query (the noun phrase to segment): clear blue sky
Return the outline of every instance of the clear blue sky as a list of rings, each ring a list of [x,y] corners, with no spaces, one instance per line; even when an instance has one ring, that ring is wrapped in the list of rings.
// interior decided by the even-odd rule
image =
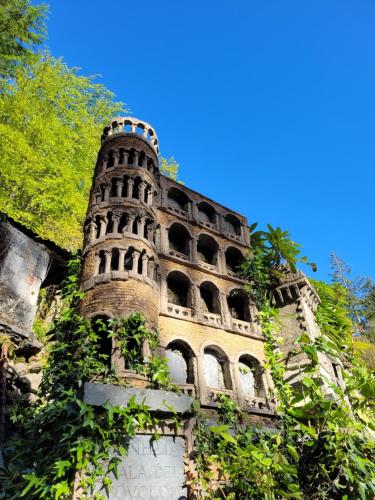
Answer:
[[[48,45],[53,55],[62,56],[70,66],[80,66],[84,74],[100,74],[102,82],[130,107],[134,115],[151,123],[157,131],[163,156],[174,156],[180,164],[181,179],[190,187],[247,216],[250,222],[269,223],[288,229],[295,240],[303,245],[305,254],[319,264],[317,278],[328,279],[330,251],[334,251],[351,265],[355,274],[375,276],[373,264],[375,240],[374,222],[375,108],[375,2],[371,0],[267,0],[148,1],[50,0]]]

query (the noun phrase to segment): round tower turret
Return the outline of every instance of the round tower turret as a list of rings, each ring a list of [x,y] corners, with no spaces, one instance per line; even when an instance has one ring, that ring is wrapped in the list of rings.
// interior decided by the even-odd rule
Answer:
[[[159,261],[155,243],[156,215],[156,201],[159,192],[158,181],[158,139],[153,128],[147,123],[132,117],[116,117],[103,131],[101,146],[96,164],[84,232],[83,267],[81,283],[85,296],[82,302],[82,314],[87,317],[103,316],[113,318],[121,318],[137,311],[145,316],[150,325],[157,325],[159,310]]]

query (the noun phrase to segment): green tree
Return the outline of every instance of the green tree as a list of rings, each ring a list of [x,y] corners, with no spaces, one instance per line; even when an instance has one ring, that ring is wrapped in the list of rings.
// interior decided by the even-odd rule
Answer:
[[[163,157],[161,158],[160,167],[160,172],[164,175],[172,179],[173,180],[178,182],[179,165],[173,156],[168,159]]]
[[[113,102],[113,94],[102,85],[94,82],[93,77],[79,76],[76,69],[69,68],[62,60],[47,55],[31,64],[16,67],[14,80],[5,83],[5,89],[0,95],[0,210],[29,227],[45,238],[50,239],[71,250],[81,247],[82,235],[81,229],[86,210],[95,159],[100,145],[101,128],[110,118],[122,111],[123,103]]]
[[[44,22],[47,10],[45,5],[32,6],[29,0],[0,0],[0,76],[7,77],[14,76],[16,68],[19,63],[31,63],[36,57],[35,50],[45,37],[46,30]]]

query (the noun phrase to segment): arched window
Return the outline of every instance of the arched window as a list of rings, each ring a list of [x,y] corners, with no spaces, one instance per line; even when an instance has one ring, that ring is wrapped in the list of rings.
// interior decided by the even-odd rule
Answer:
[[[134,181],[133,191],[132,198],[137,199],[139,199],[140,193],[140,185],[142,181],[138,176]]]
[[[177,252],[189,258],[190,258],[190,236],[188,231],[183,225],[178,223],[174,223],[170,228],[168,233],[169,245],[170,250]]]
[[[225,255],[227,271],[230,273],[237,273],[239,269],[239,267],[242,263],[244,261],[244,257],[241,251],[238,249],[234,247],[230,247],[226,250]]]
[[[126,271],[132,270],[133,262],[133,253],[134,249],[135,248],[131,247],[127,250],[125,257],[124,266]]]
[[[206,384],[209,388],[218,389],[232,389],[232,385],[229,368],[229,363],[228,359],[221,349],[214,347],[207,347],[204,351],[204,372]]]
[[[197,249],[198,255],[199,260],[206,263],[217,266],[217,261],[218,245],[214,238],[206,234],[202,234],[199,236]]]
[[[242,321],[250,321],[249,299],[246,293],[241,289],[236,289],[231,291],[231,292],[227,298],[228,307],[231,315],[234,319],[238,319]]]
[[[118,228],[118,232],[121,234],[127,225],[128,221],[128,216],[126,213],[122,213],[120,219]]]
[[[96,215],[94,221],[95,219],[95,237],[98,238],[99,238],[101,226],[101,220],[99,215]]]
[[[249,355],[242,355],[239,360],[238,365],[239,375],[241,382],[241,386],[242,392],[245,397],[260,397],[265,398],[266,395],[263,381],[262,370],[261,366],[258,360],[253,357]]]
[[[176,271],[172,271],[168,276],[167,280],[168,292],[168,301],[169,303],[184,307],[191,307],[191,287],[190,282],[186,275],[180,272]]]
[[[105,271],[105,252],[104,250],[100,250],[99,255],[99,265],[98,274],[103,274]]]
[[[97,347],[99,359],[107,368],[111,369],[111,358],[113,349],[112,340],[109,336],[109,324],[108,326],[109,318],[106,316],[96,316],[91,319],[91,326],[93,330],[97,336]]]
[[[205,202],[202,202],[197,205],[198,211],[198,220],[204,223],[215,224],[216,222],[216,212],[214,208],[209,204]]]
[[[217,288],[211,282],[205,282],[200,285],[200,290],[201,302],[203,311],[215,314],[220,314],[221,312],[219,296],[219,292]]]
[[[172,208],[173,208],[187,212],[188,208],[188,204],[189,200],[186,194],[182,191],[176,188],[171,188],[169,189],[168,194],[168,205]]]
[[[241,224],[239,220],[239,219],[232,214],[227,214],[225,217],[226,227],[227,233],[239,236],[241,236]]]
[[[194,384],[194,363],[195,361],[193,352],[189,345],[182,341],[176,340],[169,344],[165,353],[167,360],[170,375],[173,383],[178,384]]]
[[[118,271],[119,269],[119,249],[117,248],[113,248],[112,251],[111,266],[111,270],[114,271]]]
[[[107,225],[106,230],[106,234],[112,233],[113,231],[113,216],[112,212],[108,212],[107,217],[108,222]]]

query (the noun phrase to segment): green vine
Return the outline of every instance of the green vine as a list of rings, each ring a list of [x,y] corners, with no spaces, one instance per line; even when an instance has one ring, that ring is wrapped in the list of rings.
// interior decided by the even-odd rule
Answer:
[[[12,416],[14,435],[7,443],[3,453],[5,465],[1,470],[1,487],[0,497],[9,500],[21,498],[40,499],[69,499],[74,485],[78,487],[83,498],[99,500],[104,498],[104,492],[111,488],[111,474],[115,475],[120,456],[126,454],[129,439],[138,431],[153,429],[156,439],[158,420],[144,404],[137,403],[133,397],[126,408],[107,405],[94,407],[83,402],[79,396],[86,381],[118,381],[116,374],[111,371],[106,355],[100,352],[100,335],[106,333],[109,337],[118,334],[122,353],[129,363],[133,359],[135,369],[139,369],[141,359],[135,355],[134,346],[138,347],[147,339],[153,349],[157,343],[156,332],[149,331],[143,318],[138,313],[123,320],[110,321],[107,325],[101,324],[99,330],[96,325],[79,315],[78,306],[83,295],[78,286],[79,267],[80,263],[77,259],[70,262],[70,274],[62,288],[63,306],[49,334],[50,341],[47,366],[44,370],[38,401],[30,405],[17,407]],[[170,384],[166,363],[152,355],[141,372],[148,378],[150,387],[165,387]]]

